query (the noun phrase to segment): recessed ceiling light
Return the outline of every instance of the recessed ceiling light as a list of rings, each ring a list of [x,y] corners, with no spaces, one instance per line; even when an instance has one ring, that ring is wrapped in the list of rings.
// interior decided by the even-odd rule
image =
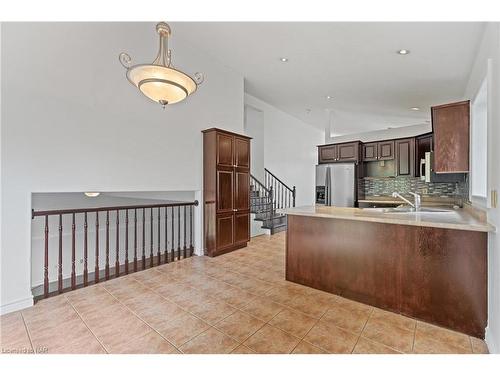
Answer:
[[[285,57],[281,57],[280,60],[282,62],[288,62],[289,59]]]
[[[411,107],[410,109],[414,111],[418,111],[421,109],[418,107]]]
[[[326,99],[331,100],[329,99],[333,99],[333,97],[329,95],[328,96],[327,94]]]
[[[400,49],[402,50],[398,50],[397,53],[401,55],[406,55],[410,53],[410,51],[406,49]]]

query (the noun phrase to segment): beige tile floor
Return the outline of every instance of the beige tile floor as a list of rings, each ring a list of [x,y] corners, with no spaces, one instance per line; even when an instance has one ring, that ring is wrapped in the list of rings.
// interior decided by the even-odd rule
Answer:
[[[252,239],[248,247],[216,258],[194,257],[132,274],[41,301],[33,307],[1,317],[1,352],[74,353],[487,353],[486,344],[481,340],[296,284],[284,280],[284,232],[273,236],[262,236]]]

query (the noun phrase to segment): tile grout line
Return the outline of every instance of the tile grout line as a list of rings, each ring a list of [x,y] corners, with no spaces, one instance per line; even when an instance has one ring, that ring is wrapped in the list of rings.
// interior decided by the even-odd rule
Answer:
[[[66,300],[72,308],[76,313],[82,322],[86,327],[92,335],[99,343],[107,355],[109,353],[105,346],[101,341],[95,334],[85,321],[79,312],[72,303],[67,297],[68,296],[64,296]]]
[[[32,349],[34,354],[38,354],[37,353],[35,350],[35,346],[34,348],[33,342],[30,331],[28,328],[27,324],[25,320],[25,318],[21,310],[20,314],[23,321],[24,326]]]
[[[115,296],[107,289],[103,287],[104,290],[115,299],[118,303],[124,307],[129,311],[138,319],[148,326],[151,329],[155,332],[163,339],[173,346],[173,347],[179,351],[180,351],[180,349],[166,338],[158,331],[154,328],[148,323],[144,320],[131,309],[121,301]],[[126,343],[132,341],[132,337],[130,340],[126,341]],[[145,334],[140,337],[146,336],[146,332]],[[176,305],[177,306],[182,309],[180,306]]]
[[[289,353],[289,354],[293,353],[293,352],[302,341],[304,341],[304,339],[309,333],[321,320],[324,316],[330,309],[327,309],[315,323],[306,333],[295,346]],[[321,350],[325,350],[324,349],[317,346],[308,342],[310,344],[321,349]]]
[[[373,312],[374,312],[374,308],[372,306],[372,308],[368,317],[368,318],[364,324],[363,327],[360,332],[357,338],[356,342],[353,347],[351,351],[351,355],[352,354],[359,341],[364,330],[365,329],[368,322],[372,316]]]
[[[415,321],[415,325],[413,333],[413,339],[412,344],[411,353],[414,354],[415,342],[416,338],[417,322],[418,321]]]

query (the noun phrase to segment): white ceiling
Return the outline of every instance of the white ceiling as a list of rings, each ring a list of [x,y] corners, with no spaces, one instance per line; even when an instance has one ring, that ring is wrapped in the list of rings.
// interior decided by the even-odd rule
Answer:
[[[175,44],[184,41],[214,57],[224,64],[241,73],[245,78],[245,91],[260,98],[318,128],[324,129],[327,121],[326,109],[333,108],[333,132],[337,135],[424,123],[430,116],[429,106],[462,98],[475,55],[483,32],[484,23],[465,22],[461,23],[365,23],[361,22],[343,23],[301,23],[282,22],[260,23],[187,22],[171,24],[173,31],[172,46],[175,56]],[[396,51],[403,48],[412,51],[407,56],[398,55]],[[284,64],[279,57],[286,57],[290,60]],[[421,107],[420,111],[411,111],[410,107]],[[325,95],[331,95],[333,99],[327,100]]]

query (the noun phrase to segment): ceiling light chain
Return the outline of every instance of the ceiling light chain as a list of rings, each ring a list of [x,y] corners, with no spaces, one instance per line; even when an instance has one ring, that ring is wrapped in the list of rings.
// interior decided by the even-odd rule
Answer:
[[[128,80],[142,92],[147,97],[159,103],[165,108],[166,105],[180,102],[197,90],[198,86],[204,81],[204,77],[202,73],[197,72],[192,77],[176,69],[172,65],[172,56],[171,51],[168,47],[168,39],[171,35],[171,30],[169,25],[165,22],[161,22],[156,25],[156,30],[159,35],[159,46],[158,53],[154,61],[150,64],[143,64],[131,65],[132,58],[126,53],[119,54],[119,61],[127,70],[126,76]]]

